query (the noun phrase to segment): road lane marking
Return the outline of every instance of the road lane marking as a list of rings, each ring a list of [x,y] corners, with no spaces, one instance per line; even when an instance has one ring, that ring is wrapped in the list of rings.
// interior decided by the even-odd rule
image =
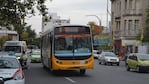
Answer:
[[[65,79],[73,83],[75,83],[77,82],[68,77],[64,77]]]

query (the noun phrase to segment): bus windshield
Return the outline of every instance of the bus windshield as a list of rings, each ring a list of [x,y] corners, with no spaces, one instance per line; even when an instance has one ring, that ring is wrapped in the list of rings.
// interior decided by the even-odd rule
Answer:
[[[60,35],[55,35],[55,53],[58,57],[58,55],[62,56],[60,55],[68,56],[66,55],[71,56],[87,55],[91,54],[91,47],[92,49],[91,44],[91,38],[89,34],[66,34],[68,35],[62,34],[58,34]]]
[[[21,53],[21,46],[5,46],[4,51],[12,51],[16,53]]]

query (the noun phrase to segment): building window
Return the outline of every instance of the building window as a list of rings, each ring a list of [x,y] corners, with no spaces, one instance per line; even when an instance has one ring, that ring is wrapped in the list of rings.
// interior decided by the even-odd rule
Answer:
[[[130,0],[129,5],[129,9],[133,9],[133,0]]]
[[[127,0],[125,0],[125,9],[127,9]]]
[[[135,20],[135,23],[134,28],[136,35],[139,31],[139,20]]]
[[[120,26],[120,21],[116,21],[116,30],[119,35],[121,33]]]
[[[136,13],[140,13],[141,9],[140,11],[140,0],[135,0],[135,5]]]
[[[135,0],[135,9],[139,9],[140,0]]]
[[[133,23],[132,25],[132,20],[129,20],[128,25],[128,34],[130,35],[132,31],[130,30],[134,29],[132,27]]]
[[[121,2],[119,2],[119,10],[121,14]]]
[[[125,20],[124,23],[124,34],[126,34],[126,30],[127,26],[126,23],[127,25],[127,20]]]

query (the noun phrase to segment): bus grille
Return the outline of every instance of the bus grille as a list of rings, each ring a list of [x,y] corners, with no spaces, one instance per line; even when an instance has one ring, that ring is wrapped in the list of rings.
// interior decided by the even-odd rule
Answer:
[[[87,59],[91,56],[55,56],[57,59],[62,60],[82,60]]]

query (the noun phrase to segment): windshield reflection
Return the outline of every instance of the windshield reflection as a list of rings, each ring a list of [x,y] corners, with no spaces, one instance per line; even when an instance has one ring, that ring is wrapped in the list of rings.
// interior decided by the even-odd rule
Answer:
[[[68,55],[75,53],[84,53],[91,52],[91,46],[89,45],[91,45],[90,41],[90,37],[76,37],[75,35],[71,35],[71,36],[64,37],[56,36],[55,39],[55,54],[65,53],[66,54],[70,54]]]

